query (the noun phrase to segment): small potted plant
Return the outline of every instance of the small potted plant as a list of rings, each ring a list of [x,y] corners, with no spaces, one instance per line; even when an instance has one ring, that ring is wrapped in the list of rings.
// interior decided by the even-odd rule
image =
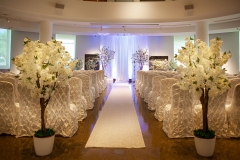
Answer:
[[[226,69],[222,67],[228,60],[231,56],[231,54],[226,52],[221,53],[221,46],[223,42],[220,38],[211,39],[210,43],[210,47],[204,42],[199,39],[196,40],[194,45],[192,38],[186,38],[185,46],[178,50],[179,55],[175,55],[175,59],[179,61],[182,64],[177,68],[177,72],[182,76],[178,83],[182,89],[188,90],[193,93],[196,98],[200,100],[202,108],[203,129],[194,130],[195,141],[196,149],[199,154],[203,156],[212,156],[214,151],[215,145],[216,136],[214,131],[208,128],[208,104],[209,98],[223,93],[230,88],[230,83],[227,78],[225,74]],[[201,150],[197,145],[198,139],[202,139],[205,143],[207,139],[213,142],[212,146],[207,141],[207,145],[202,148],[207,149],[207,152]],[[209,145],[212,148],[208,148]]]
[[[35,132],[34,137],[34,147],[37,155],[43,156],[51,153],[53,146],[55,134],[53,129],[46,128],[45,123],[45,111],[50,100],[52,95],[54,94],[54,90],[58,87],[67,85],[69,80],[73,73],[73,70],[78,60],[72,61],[69,53],[65,51],[65,49],[60,42],[53,39],[44,44],[39,41],[32,41],[28,38],[24,38],[24,44],[23,53],[14,58],[12,58],[12,62],[16,65],[20,73],[16,76],[21,84],[31,90],[31,95],[34,97],[38,97],[39,99],[41,110],[41,129]]]

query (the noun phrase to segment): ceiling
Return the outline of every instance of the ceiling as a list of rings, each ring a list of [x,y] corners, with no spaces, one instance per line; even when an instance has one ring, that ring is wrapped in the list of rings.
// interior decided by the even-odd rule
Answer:
[[[87,2],[76,0],[71,0],[67,1],[63,0],[18,0],[17,3],[13,0],[1,0],[0,5],[0,27],[15,30],[37,32],[39,31],[41,21],[51,21],[53,24],[53,32],[56,33],[83,35],[138,35],[159,36],[194,33],[196,24],[199,21],[206,21],[209,25],[209,32],[211,33],[232,32],[239,31],[240,25],[240,0],[221,0],[226,3],[215,4],[215,10],[210,6],[208,7],[203,4],[205,0],[184,0],[161,2]],[[231,1],[236,2],[229,7],[223,5]],[[193,9],[183,9],[187,5],[192,5]],[[62,4],[64,8],[56,8],[56,4]],[[221,12],[218,10],[225,9]]]

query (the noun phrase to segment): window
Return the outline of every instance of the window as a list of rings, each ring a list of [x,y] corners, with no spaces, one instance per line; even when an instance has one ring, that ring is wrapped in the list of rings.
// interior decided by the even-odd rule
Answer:
[[[11,30],[5,29],[0,28],[0,69],[10,69],[10,54],[11,38]]]
[[[65,51],[68,51],[72,58],[74,59],[75,57],[75,47],[76,39],[76,35],[70,35],[56,34],[56,40],[58,41],[62,41],[62,45],[65,47]]]

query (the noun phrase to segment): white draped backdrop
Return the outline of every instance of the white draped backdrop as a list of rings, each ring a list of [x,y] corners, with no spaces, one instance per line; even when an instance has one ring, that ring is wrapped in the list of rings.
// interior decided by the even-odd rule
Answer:
[[[111,60],[110,64],[108,64],[105,70],[105,74],[107,77],[112,79],[115,78],[119,81],[127,81],[130,79],[135,79],[136,75],[136,71],[139,70],[139,66],[135,63],[135,68],[134,70],[134,65],[131,58],[133,53],[134,53],[140,48],[149,50],[148,45],[148,37],[142,36],[101,36],[100,43],[100,48],[104,47],[103,46],[107,47],[111,50],[115,51],[115,55],[113,60]],[[134,75],[134,71],[135,69],[135,73]],[[146,67],[148,66],[143,66]]]

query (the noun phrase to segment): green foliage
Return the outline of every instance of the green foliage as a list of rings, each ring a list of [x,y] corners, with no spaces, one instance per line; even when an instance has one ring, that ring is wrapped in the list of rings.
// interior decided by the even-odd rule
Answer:
[[[34,136],[40,138],[46,137],[50,137],[50,136],[54,135],[55,131],[54,133],[53,129],[46,129],[46,130],[44,133],[41,129],[37,131],[36,130]]]
[[[194,135],[197,137],[201,138],[210,139],[215,137],[215,131],[211,130],[209,130],[206,132],[203,131],[203,129],[196,129],[198,130],[194,130]]]

